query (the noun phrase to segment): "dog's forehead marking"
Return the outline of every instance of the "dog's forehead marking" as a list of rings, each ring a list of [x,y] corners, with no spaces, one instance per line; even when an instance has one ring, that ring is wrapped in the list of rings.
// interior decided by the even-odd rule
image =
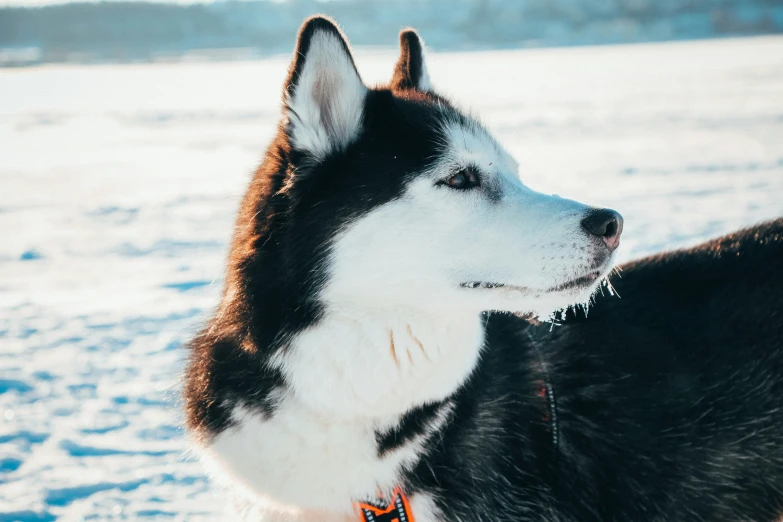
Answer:
[[[445,153],[447,161],[459,166],[474,165],[484,172],[501,175],[517,183],[521,182],[517,176],[518,165],[511,155],[491,136],[487,130],[474,121],[470,120],[465,122],[447,121],[443,124],[447,147]]]

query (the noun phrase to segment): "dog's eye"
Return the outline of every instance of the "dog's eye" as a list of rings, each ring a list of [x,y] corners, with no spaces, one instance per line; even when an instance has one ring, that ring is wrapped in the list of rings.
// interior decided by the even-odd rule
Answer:
[[[454,189],[461,190],[465,190],[480,186],[480,179],[478,173],[472,169],[462,169],[443,181],[442,184]]]

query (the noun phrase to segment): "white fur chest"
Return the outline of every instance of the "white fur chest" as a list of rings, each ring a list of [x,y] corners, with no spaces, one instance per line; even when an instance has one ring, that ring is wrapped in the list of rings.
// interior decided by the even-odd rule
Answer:
[[[204,458],[222,482],[229,482],[233,491],[239,485],[254,506],[252,510],[267,513],[261,520],[309,520],[307,513],[318,512],[322,520],[353,520],[353,501],[374,498],[379,493],[388,494],[400,483],[400,472],[416,463],[430,434],[439,429],[451,413],[451,405],[446,402],[424,431],[389,452],[379,454],[377,435],[395,427],[402,416],[413,407],[447,398],[465,381],[477,363],[483,341],[483,327],[480,317],[461,317],[444,323],[443,318],[401,315],[394,317],[352,313],[331,313],[319,325],[303,332],[272,362],[284,373],[288,387],[279,393],[277,409],[269,419],[240,405],[233,410],[234,426],[219,435],[204,451]],[[431,502],[419,494],[417,520],[424,522],[434,509]]]

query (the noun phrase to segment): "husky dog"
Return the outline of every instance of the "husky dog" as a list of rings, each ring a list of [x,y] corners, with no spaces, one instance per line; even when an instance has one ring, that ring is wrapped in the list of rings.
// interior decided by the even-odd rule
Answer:
[[[482,125],[432,89],[419,36],[410,29],[400,34],[401,52],[389,86],[367,87],[361,79],[344,36],[332,21],[318,16],[304,22],[284,88],[282,122],[242,202],[228,265],[224,295],[214,317],[193,342],[185,389],[187,422],[204,462],[232,493],[242,516],[263,521],[620,521],[778,520],[783,512],[783,220],[688,251],[629,264],[615,284],[624,299],[598,298],[587,315],[570,311],[564,326],[541,325],[530,318],[588,301],[609,275],[624,223],[619,213],[532,191],[519,180],[516,162]]]

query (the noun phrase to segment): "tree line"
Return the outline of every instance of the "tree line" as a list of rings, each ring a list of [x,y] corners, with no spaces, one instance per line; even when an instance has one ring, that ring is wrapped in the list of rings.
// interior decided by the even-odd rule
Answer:
[[[355,45],[394,45],[400,27],[414,26],[420,29],[430,47],[437,49],[466,49],[512,47],[535,45],[572,45],[710,37],[728,35],[783,32],[783,0],[364,0],[342,0],[327,2],[312,0],[289,0],[282,2],[258,1],[230,1],[189,5],[141,2],[73,3],[32,8],[0,7],[0,50],[35,49],[35,62],[70,61],[141,61],[181,56],[198,50],[239,49],[254,55],[289,52],[293,45],[296,29],[306,16],[321,12],[334,16],[344,27]]]

